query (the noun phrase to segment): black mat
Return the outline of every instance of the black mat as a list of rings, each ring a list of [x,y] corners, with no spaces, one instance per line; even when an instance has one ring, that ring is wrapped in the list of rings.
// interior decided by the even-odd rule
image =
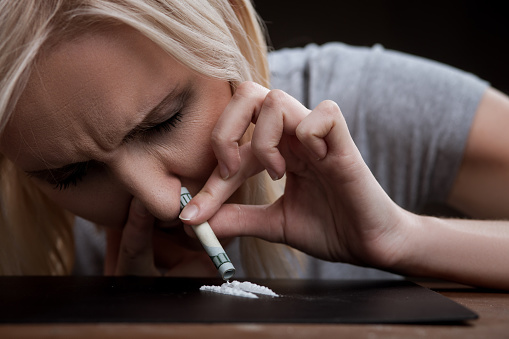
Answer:
[[[79,323],[104,322],[229,323],[444,323],[458,322],[478,318],[475,313],[437,293],[407,281],[347,281],[275,280],[251,280],[268,287],[282,296],[277,298],[265,297],[250,299],[199,291],[201,285],[218,285],[223,282],[218,279],[114,277],[0,277],[0,323]]]

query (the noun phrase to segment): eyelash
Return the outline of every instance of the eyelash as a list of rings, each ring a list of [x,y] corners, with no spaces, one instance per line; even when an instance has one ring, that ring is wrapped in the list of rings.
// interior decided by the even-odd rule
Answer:
[[[89,166],[89,162],[85,162],[76,164],[76,168],[72,170],[72,171],[66,178],[55,183],[54,188],[60,190],[64,190],[72,186],[77,186],[78,182],[81,181],[86,174]],[[181,112],[177,112],[168,119],[152,127],[146,129],[145,132],[147,135],[153,133],[159,133],[168,132],[172,129],[175,128],[178,123],[181,122],[182,114]]]
[[[146,132],[151,133],[157,133],[168,132],[175,128],[177,124],[181,122],[182,114],[180,111],[173,115],[168,119],[154,126],[147,129]]]
[[[54,184],[54,188],[60,190],[64,190],[71,186],[76,186],[79,180],[80,182],[86,174],[89,167],[89,162],[80,162],[82,163],[77,163],[75,167],[71,172],[69,175],[68,175],[63,179],[58,181]]]

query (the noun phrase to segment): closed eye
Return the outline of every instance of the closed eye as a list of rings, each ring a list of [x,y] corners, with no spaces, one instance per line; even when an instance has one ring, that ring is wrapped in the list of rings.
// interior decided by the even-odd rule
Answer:
[[[183,90],[179,91],[175,90],[171,91],[155,108],[150,111],[142,122],[126,134],[122,141],[123,143],[127,143],[140,136],[150,136],[151,133],[156,132],[165,132],[169,131],[177,125],[181,121],[183,109],[192,96],[191,86],[186,86]],[[165,117],[170,116],[169,118],[161,122],[159,120]]]
[[[178,123],[181,122],[182,114],[181,112],[177,112],[177,113],[173,115],[168,119],[154,126],[147,129],[146,129],[145,133],[157,133],[168,132],[175,128]]]
[[[64,190],[71,186],[76,186],[79,181],[83,179],[86,174],[89,167],[90,162],[80,162],[67,165],[60,168],[35,171],[31,172],[27,172],[28,175],[45,181],[54,186],[54,189]]]

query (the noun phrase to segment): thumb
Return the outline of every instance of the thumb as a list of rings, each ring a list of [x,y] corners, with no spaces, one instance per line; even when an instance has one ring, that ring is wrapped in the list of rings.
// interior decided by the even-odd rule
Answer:
[[[268,205],[255,205],[227,204],[223,205],[213,217],[208,221],[218,238],[222,238],[244,236],[248,236],[257,237],[272,242],[282,242],[284,238],[283,218],[281,216],[278,199],[274,204]]]

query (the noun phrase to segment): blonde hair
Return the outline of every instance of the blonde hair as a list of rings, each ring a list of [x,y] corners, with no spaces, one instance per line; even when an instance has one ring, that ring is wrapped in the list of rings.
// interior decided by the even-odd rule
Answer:
[[[269,71],[266,58],[267,48],[263,29],[249,0],[56,0],[50,1],[30,0],[18,1],[0,0],[0,129],[4,128],[29,78],[31,69],[43,49],[48,48],[96,26],[124,24],[136,29],[189,68],[205,75],[229,81],[234,89],[243,81],[250,80],[269,87]],[[73,244],[72,239],[72,216],[51,202],[4,156],[0,154],[0,224],[0,274],[69,274],[72,267]],[[291,277],[293,264],[286,260],[293,255],[291,250],[285,246],[268,243],[258,239],[248,238],[241,240],[244,266],[248,275],[262,277]],[[238,193],[244,203],[261,204],[274,201],[279,193],[275,192],[266,175],[259,175],[249,180]],[[245,139],[250,139],[250,130]]]

